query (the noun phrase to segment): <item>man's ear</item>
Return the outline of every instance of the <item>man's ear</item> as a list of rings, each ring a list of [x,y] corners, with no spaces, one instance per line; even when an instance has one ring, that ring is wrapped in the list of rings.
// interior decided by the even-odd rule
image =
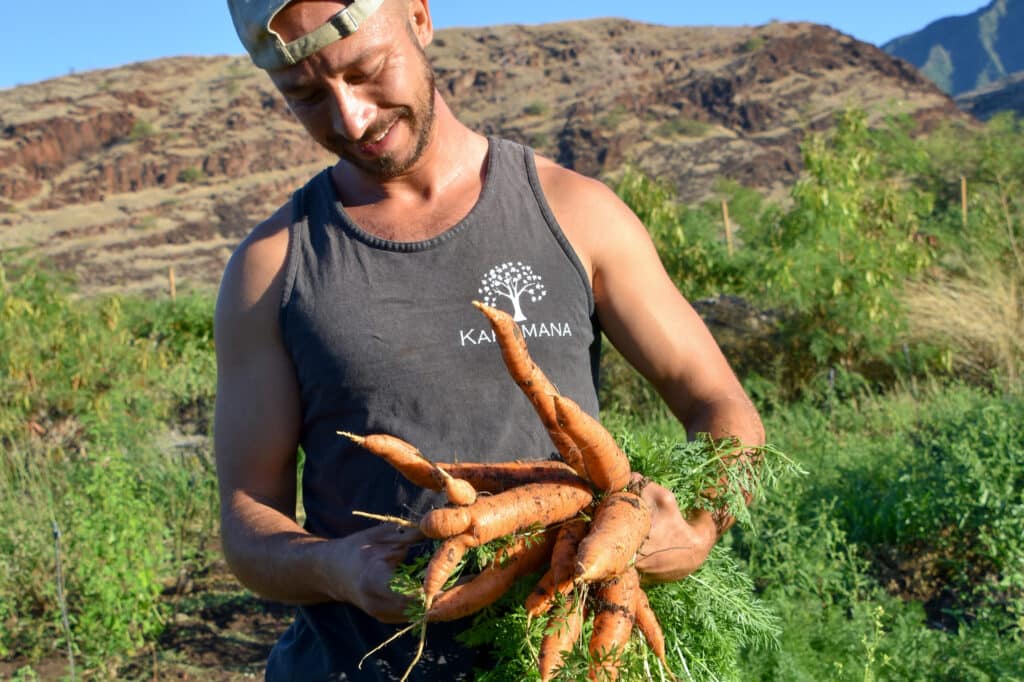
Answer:
[[[432,41],[433,35],[433,29],[428,0],[409,0],[408,5],[408,20],[413,32],[416,36],[422,48],[426,48]]]

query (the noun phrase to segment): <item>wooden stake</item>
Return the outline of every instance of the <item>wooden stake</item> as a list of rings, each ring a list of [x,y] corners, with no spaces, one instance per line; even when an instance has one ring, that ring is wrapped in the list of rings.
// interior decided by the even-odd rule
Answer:
[[[175,301],[176,298],[176,287],[175,274],[173,266],[170,266],[168,270],[169,288],[170,298]]]
[[[967,180],[965,176],[961,176],[961,193],[962,215],[962,223],[964,228],[966,228],[968,224],[968,208],[967,203],[968,199],[967,190]]]
[[[733,257],[734,251],[734,245],[731,222],[729,216],[728,204],[726,200],[722,200],[722,207],[723,219],[727,244],[728,254]]]

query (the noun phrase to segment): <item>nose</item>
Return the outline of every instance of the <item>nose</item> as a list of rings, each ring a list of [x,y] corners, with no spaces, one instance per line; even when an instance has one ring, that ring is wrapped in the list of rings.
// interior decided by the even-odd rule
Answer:
[[[374,119],[376,108],[366,97],[350,84],[339,82],[334,86],[334,95],[335,105],[333,113],[333,124],[335,131],[351,141],[357,141],[361,139]]]

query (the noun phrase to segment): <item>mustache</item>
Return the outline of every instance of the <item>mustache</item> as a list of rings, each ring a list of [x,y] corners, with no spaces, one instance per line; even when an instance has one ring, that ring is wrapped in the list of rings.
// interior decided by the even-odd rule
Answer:
[[[385,121],[377,121],[368,128],[360,138],[354,140],[343,135],[333,134],[329,139],[329,143],[333,145],[345,145],[343,146],[366,144],[374,141],[400,120],[404,118],[411,118],[412,112],[409,107],[402,106],[397,109],[396,114]]]

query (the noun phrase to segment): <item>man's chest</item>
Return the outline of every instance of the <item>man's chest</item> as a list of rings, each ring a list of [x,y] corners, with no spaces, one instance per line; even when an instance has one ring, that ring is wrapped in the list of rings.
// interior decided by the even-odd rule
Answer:
[[[399,242],[425,241],[437,237],[460,223],[473,209],[479,197],[479,188],[475,193],[470,188],[463,191],[452,191],[426,200],[388,199],[374,203],[349,207],[345,209],[351,219],[364,231],[382,239]]]

